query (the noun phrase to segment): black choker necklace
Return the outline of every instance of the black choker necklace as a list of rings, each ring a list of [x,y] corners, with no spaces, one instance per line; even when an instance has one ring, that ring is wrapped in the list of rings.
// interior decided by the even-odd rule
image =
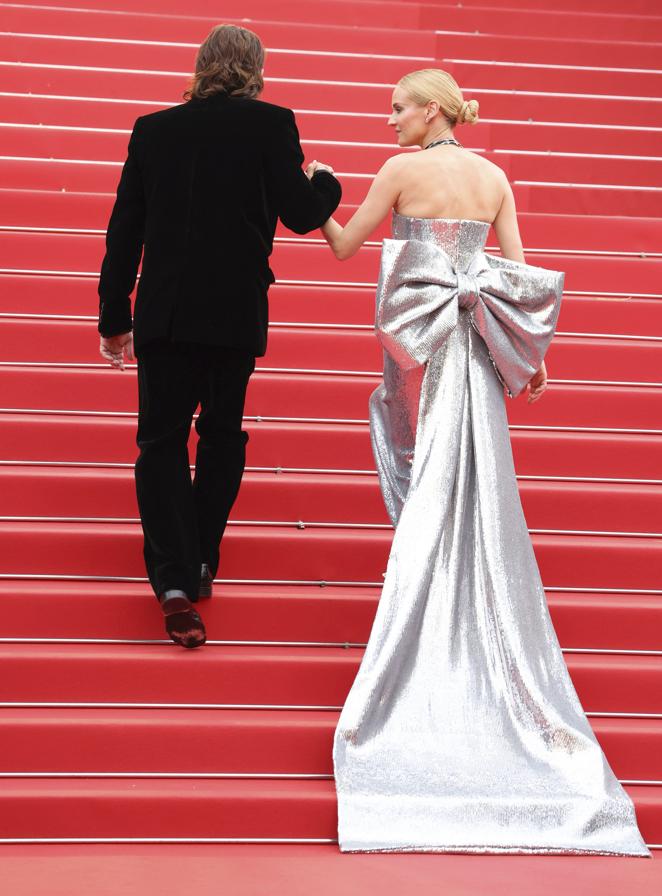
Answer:
[[[423,148],[428,149],[438,145],[445,144],[453,144],[462,147],[462,144],[456,140],[452,138],[447,138],[438,141],[434,141]]]

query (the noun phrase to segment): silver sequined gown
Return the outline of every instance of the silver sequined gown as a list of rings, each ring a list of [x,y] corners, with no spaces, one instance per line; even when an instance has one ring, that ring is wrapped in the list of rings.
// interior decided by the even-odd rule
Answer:
[[[518,492],[506,414],[504,388],[515,397],[540,364],[556,326],[564,274],[484,254],[489,224],[472,220],[414,218],[393,213],[393,239],[384,241],[378,290],[376,331],[384,347],[384,381],[370,399],[371,438],[384,501],[396,528],[382,592],[366,651],[334,733],[333,756],[338,803],[338,838],[341,851],[407,851],[517,853],[589,853],[652,856],[638,830],[633,803],[613,773],[585,715],[570,678],[551,620]]]

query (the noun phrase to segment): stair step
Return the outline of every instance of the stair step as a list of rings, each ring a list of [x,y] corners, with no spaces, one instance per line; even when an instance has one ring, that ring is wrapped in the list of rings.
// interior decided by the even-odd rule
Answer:
[[[567,885],[568,866],[555,855],[520,856],[505,866],[503,856],[462,854],[391,854],[385,862],[380,856],[355,854],[349,862],[336,843],[189,842],[160,842],[80,843],[0,844],[6,883],[16,892],[37,892],[45,879],[67,880],[67,896],[78,896],[87,892],[87,880],[94,878],[96,896],[116,896],[118,881],[124,882],[127,893],[144,879],[157,892],[169,891],[184,867],[196,869],[195,885],[198,896],[214,896],[218,891],[219,869],[226,888],[238,894],[248,886],[255,892],[275,892],[274,885],[292,896],[307,896],[310,881],[314,879],[316,896],[335,896],[339,892],[379,892],[385,896],[402,893],[403,886],[414,885],[418,896],[437,896],[440,878],[452,880],[456,896],[467,896],[480,891],[486,875],[503,881],[509,892],[526,892],[532,878],[537,876],[537,893],[550,896]],[[572,857],[572,884],[590,890],[596,879],[608,876],[610,886],[616,894],[635,886],[642,896],[656,895],[662,882],[662,862],[607,858],[603,863],[593,855]]]
[[[0,34],[0,54],[4,60],[15,62],[35,62],[45,64],[70,64],[73,57],[78,65],[143,70],[185,72],[190,70],[195,58],[195,46],[183,46],[145,43],[139,44],[70,39],[62,35],[56,42],[42,35],[18,34]],[[384,83],[395,83],[402,75],[403,68],[410,60],[399,58],[383,58],[350,54],[342,57],[342,75],[345,80]],[[311,65],[310,55],[293,49],[269,54],[268,72],[270,77],[303,78],[310,77]],[[318,79],[338,80],[338,55],[315,55],[315,74]],[[657,80],[654,73],[644,73],[642,77],[623,75],[631,94],[644,95],[648,86],[654,91]],[[607,86],[614,82],[614,74],[603,80]]]
[[[638,216],[657,214],[656,206],[659,210],[659,195],[656,191],[631,187],[626,190],[608,185],[593,189],[575,184],[563,184],[561,187],[541,183],[528,186],[520,184],[516,189],[516,204],[529,212],[543,212],[554,210],[560,213],[576,215],[615,215],[622,214]]]
[[[542,400],[529,404],[524,391],[517,399],[505,399],[509,425],[530,426],[632,429],[658,431],[662,412],[662,387],[605,386],[550,384]],[[6,366],[0,369],[0,391],[13,408],[67,411],[72,410],[135,413],[137,405],[137,382],[135,365],[124,369],[90,369]],[[382,378],[365,375],[289,374],[256,371],[249,384],[245,408],[246,416],[318,419],[364,422],[368,419],[368,399]]]
[[[186,74],[149,74],[115,71],[76,70],[34,65],[28,67],[9,63],[0,67],[0,92],[46,94],[152,101],[161,105],[180,103],[187,78]],[[521,120],[529,117],[547,121],[574,122],[637,127],[662,125],[662,112],[647,98],[612,96],[533,94],[511,92],[493,93],[490,88],[465,88],[462,95],[478,100],[482,108],[490,110],[490,117]],[[393,86],[379,85],[270,80],[266,74],[264,91],[261,97],[264,101],[296,109],[301,108],[366,114],[389,111]]]
[[[660,481],[660,452],[662,448],[662,436],[511,429],[510,435],[516,471],[519,476],[598,477]],[[0,461],[32,461],[42,463],[123,463],[133,465],[138,453],[135,441],[136,416],[81,416],[61,414],[13,413],[0,413]],[[248,467],[320,469],[375,470],[367,425],[304,422],[298,423],[249,422],[244,424],[249,436],[247,450]],[[193,426],[189,440],[189,460],[194,464],[197,435]]]
[[[113,837],[131,837],[334,838],[338,835],[335,786],[332,781],[197,780],[149,779],[47,779],[10,779],[3,783],[0,799],[4,811],[0,815],[0,836],[16,838]],[[662,795],[660,788],[628,785],[625,789],[633,800],[642,836],[652,842],[659,842],[662,829],[660,818]]]
[[[489,85],[491,89],[505,89],[556,92],[600,94],[617,94],[633,96],[659,96],[660,73],[646,70],[629,72],[625,69],[614,71],[582,68],[554,69],[543,64],[524,68],[504,62],[497,64],[488,59],[460,60],[442,58],[436,61],[435,65],[449,72],[459,84],[470,84]],[[303,77],[304,66],[298,66],[296,58],[272,57],[269,70],[272,77],[278,77],[285,69],[290,77]],[[377,69],[369,74],[358,76],[364,80],[382,81],[390,75],[390,70]],[[403,68],[402,63],[391,81],[397,81]],[[43,53],[33,52],[34,58],[42,61]],[[320,70],[324,71],[324,57],[317,57],[321,63]]]
[[[494,34],[601,39],[644,41],[662,40],[662,17],[652,14],[628,15],[623,8],[612,11],[610,15],[603,15],[601,10],[582,9],[583,15],[578,15],[576,10],[565,9],[559,10],[522,8],[516,11],[510,8],[502,9],[499,4],[485,3],[481,9],[442,3],[425,3],[419,4],[387,3],[380,7],[379,26],[385,28],[447,29],[452,31],[469,32],[479,29]],[[251,6],[252,18],[258,20],[262,18],[285,23],[359,27],[370,28],[375,26],[375,7],[343,0],[307,3],[296,0],[282,2],[276,11],[269,0],[253,0]],[[241,19],[245,13],[245,4],[238,0],[226,1],[225,18]],[[183,0],[167,3],[168,14],[185,18],[191,14],[190,5]],[[144,15],[164,12],[162,0],[141,0],[139,12]],[[114,0],[114,9],[135,13],[135,4],[130,0]],[[210,14],[214,10],[213,3],[197,3],[198,13]],[[66,6],[66,0],[55,0],[51,6]]]
[[[592,16],[588,37],[569,41],[565,30],[558,36],[550,38],[546,29],[542,36],[512,35],[513,24],[519,19],[519,12],[505,19],[511,34],[474,34],[433,32],[439,25],[428,25],[429,30],[418,30],[414,28],[346,27],[330,24],[311,24],[252,20],[252,26],[257,29],[266,47],[423,57],[431,59],[452,58],[477,58],[514,61],[557,62],[562,40],[564,64],[604,66],[604,40],[596,36],[596,29],[610,25],[598,24]],[[180,16],[151,16],[133,12],[120,15],[98,10],[38,9],[17,6],[4,11],[4,29],[9,32],[40,33],[185,42],[196,45],[217,20]],[[658,68],[657,45],[642,41],[649,22],[643,19],[644,32],[639,39],[609,40],[609,56],[611,67]],[[616,20],[619,26],[625,20],[624,28],[637,28],[629,10]],[[566,17],[563,28],[569,28],[570,17]],[[505,20],[500,10],[497,17]]]
[[[251,17],[279,22],[296,24],[304,22],[319,24],[327,23],[338,26],[374,26],[374,8],[341,0],[330,0],[328,7],[317,0],[313,0],[312,5],[308,6],[300,0],[286,0],[277,9],[267,0],[251,0]],[[152,0],[141,0],[137,11],[134,4],[120,0],[114,0],[114,9],[131,14],[139,13],[141,17],[148,14],[165,13],[187,19],[192,15],[191,5],[179,0],[172,0],[160,5]],[[384,27],[406,27],[418,22],[417,10],[406,3],[387,3],[379,22]],[[245,15],[246,5],[236,0],[230,0],[224,10],[225,20],[240,19]],[[197,16],[209,16],[215,12],[213,3],[208,0],[196,0],[195,11]],[[80,9],[89,12],[95,11],[94,4],[82,2]],[[52,7],[66,7],[66,3],[54,0]]]
[[[215,581],[212,600],[201,599],[197,607],[205,620],[210,639],[229,641],[302,642],[325,644],[365,644],[372,624],[380,591],[373,587],[353,587],[289,585],[233,585]],[[1,634],[5,638],[76,638],[168,641],[161,614],[149,585],[122,582],[15,580],[0,579],[0,594],[9,606],[20,600],[20,610],[7,618]],[[652,598],[623,597],[632,610],[624,625],[622,618],[616,637],[637,626],[637,615],[643,636],[655,637],[657,609]],[[70,614],[62,614],[62,600],[78,608]],[[613,597],[615,616],[619,601]]]
[[[341,474],[305,474],[247,472],[244,476],[239,496],[231,514],[235,520],[314,521],[371,523],[379,525],[391,525],[382,501],[376,476]],[[134,518],[138,516],[133,470],[45,467],[22,467],[0,466],[0,491],[3,495],[2,514],[6,516],[33,516],[66,515],[73,517],[98,517],[102,506],[106,518]],[[645,489],[635,487],[632,500],[645,514],[648,498]],[[620,502],[628,503],[627,491]]]
[[[596,268],[596,258],[589,256],[558,255],[530,252],[526,261],[532,265],[545,266],[565,273],[564,289],[568,291],[589,291],[597,293],[651,294],[662,273],[662,258],[601,258]],[[105,244],[103,235],[14,232],[4,232],[0,254],[0,266],[6,270],[31,270],[37,258],[41,270],[66,273],[77,271],[91,273],[99,270],[104,256]],[[280,280],[321,280],[339,283],[362,283],[375,286],[379,271],[380,248],[376,246],[367,246],[346,262],[338,262],[324,242],[279,242],[269,263]]]
[[[303,283],[299,285],[275,284],[269,290],[272,324],[269,338],[272,343],[283,323],[364,325],[372,329],[374,322],[375,288],[371,287],[316,286]],[[0,274],[0,314],[52,314],[55,308],[60,315],[86,315],[90,326],[97,327],[98,302],[89,296],[95,294],[96,280],[92,283],[93,277],[76,277],[37,275]],[[594,294],[588,297],[566,295],[562,302],[557,331],[662,337],[662,301],[638,299],[627,296],[621,298],[602,298]]]
[[[513,188],[517,208],[524,212],[549,212],[578,215],[655,216],[659,210],[659,192],[657,188],[630,186],[625,190],[617,184],[586,185],[571,183],[515,182]],[[0,157],[0,188],[115,193],[121,172],[121,164],[114,162],[95,162],[83,164],[79,161],[42,158],[30,159],[14,159]],[[337,172],[342,180],[344,202],[357,205],[363,201],[369,186],[369,179],[363,176]],[[135,114],[130,111],[120,125],[125,126],[130,115],[146,114],[144,107],[137,107]],[[592,272],[593,277],[602,273],[599,267]],[[383,142],[383,133],[373,137]],[[533,257],[528,257],[529,263],[537,263]],[[359,139],[357,134],[346,139]],[[110,123],[104,119],[104,126],[109,127]],[[352,267],[344,261],[343,267]]]
[[[123,163],[127,153],[128,133],[90,132],[36,129],[20,126],[6,127],[2,128],[3,154],[7,156],[94,160],[100,162],[114,161]],[[634,166],[632,158],[559,155],[554,160],[554,176],[556,181],[601,184],[613,184],[657,187],[662,177],[662,159],[640,158]],[[388,158],[401,152],[393,142],[386,134],[382,146],[341,145],[303,142],[303,148],[306,154],[322,158],[338,172],[375,175]],[[510,154],[506,152],[494,152],[480,147],[482,157],[502,168],[511,181],[526,180],[548,180],[550,157],[546,154]]]
[[[203,704],[340,707],[356,674],[363,651],[357,648],[233,646],[206,645],[204,649],[185,651],[171,643],[151,645],[51,644],[6,644],[0,644],[0,653],[5,671],[4,684],[0,681],[0,701],[5,702],[67,702]],[[652,668],[632,671],[630,681],[639,679],[638,671],[655,680],[656,671]],[[189,666],[184,675],[181,664],[188,660]]]
[[[217,10],[211,8],[206,16],[150,15],[133,9],[120,15],[106,10],[77,10],[50,8],[38,16],[33,8],[19,6],[6,10],[4,30],[11,32],[63,34],[74,36],[97,36],[157,41],[192,42],[195,48],[217,22]],[[265,47],[319,50],[422,57],[434,57],[435,36],[432,31],[420,31],[415,28],[389,27],[354,28],[349,26],[273,20],[272,6],[267,20],[251,19],[252,27],[258,30]],[[236,25],[246,20],[244,11],[235,20]],[[228,15],[224,21],[232,22],[232,17]]]
[[[3,731],[3,773],[120,774],[129,776],[166,774],[213,775],[333,775],[332,742],[339,715],[337,711],[163,709],[135,710],[100,708],[4,708],[0,708],[0,721]],[[592,717],[589,721],[616,776],[623,780],[662,780],[662,720]]]
[[[622,14],[627,12],[629,8],[626,0],[586,0],[582,5],[582,10],[603,14]],[[519,9],[526,10],[541,9],[545,10],[549,9],[548,0],[506,0],[508,9]],[[633,4],[629,11],[633,14],[644,15],[654,15],[657,9],[655,0],[633,0]],[[576,4],[571,0],[561,0],[554,5],[559,12],[562,10],[571,13],[577,13]],[[464,0],[463,5],[467,7],[482,7],[486,6],[486,0]],[[501,0],[497,0],[491,4],[501,9]],[[417,0],[400,0],[400,2],[417,2]]]
[[[272,322],[294,322],[358,324],[374,326],[375,287],[353,288],[349,287],[275,284],[269,291]],[[639,299],[629,296],[602,298],[599,293],[588,290],[589,296],[564,295],[556,332],[611,334],[657,337],[662,336],[662,302],[655,299]],[[15,311],[45,308],[49,289],[44,283],[49,278],[33,276],[23,279],[34,284],[34,295],[23,304],[17,302],[25,288],[17,293],[7,310]],[[59,306],[65,310],[70,306],[74,312],[90,314],[89,297],[86,292],[86,301],[77,301],[80,288],[73,291]],[[61,277],[62,289],[68,289],[74,278]],[[80,284],[90,290],[87,281],[81,277]],[[548,265],[553,267],[555,263],[550,255]],[[12,282],[12,278],[6,274],[6,282]],[[271,336],[276,331],[272,325]],[[61,278],[50,278],[57,282]]]
[[[489,84],[492,89],[514,89],[631,95],[657,97],[660,92],[660,71],[603,71],[578,68],[553,70],[542,66],[525,70],[514,65],[504,64],[497,66],[490,62],[460,62],[444,59],[435,63],[450,72],[458,83]],[[56,41],[33,35],[0,34],[0,56],[10,62],[36,62],[44,64],[70,64],[74,57],[77,65],[141,70],[187,72],[192,66],[194,47],[124,43],[121,47],[121,57],[116,43],[90,42],[61,38]],[[348,55],[342,59],[342,78],[347,81],[395,84],[402,75],[404,65],[416,65],[419,60],[396,59]],[[295,50],[269,54],[267,72],[271,78],[309,78],[311,73],[310,57]],[[319,53],[315,57],[315,77],[322,80],[338,80],[338,57]],[[630,10],[628,16],[618,19],[618,30],[632,21]],[[564,27],[577,21],[576,17],[564,16]],[[597,16],[597,23],[611,22],[607,16]],[[361,8],[352,3],[352,16]],[[273,17],[273,5],[269,4],[269,18]],[[596,18],[590,24],[595,28]]]
[[[545,361],[549,377],[556,379],[627,381],[662,383],[662,341],[630,340],[570,337],[556,335],[550,346]],[[382,368],[382,347],[372,331],[335,328],[277,327],[270,331],[267,355],[257,361],[257,368],[287,368],[294,365],[299,369],[380,372]],[[96,321],[49,320],[9,318],[0,320],[0,356],[4,363],[13,361],[21,363],[39,362],[101,364],[107,363],[100,355]]]
[[[3,772],[72,772],[209,774],[280,775],[333,775],[331,743],[339,712],[321,711],[269,710],[152,709],[148,710],[98,709],[0,708],[0,722],[3,728]],[[623,730],[619,746],[626,759],[636,737],[658,739],[653,726],[632,725],[634,736]],[[631,763],[630,768],[641,768]]]
[[[325,0],[313,0],[306,4],[301,0],[289,0],[277,9],[272,8],[270,0],[256,0],[252,7],[255,14],[267,10],[274,21],[291,21],[288,17],[291,13],[296,12],[295,22],[307,22],[309,15],[311,23],[320,22],[322,16],[333,14],[330,23],[341,24],[348,13],[347,6],[352,11],[358,8],[362,22],[366,12],[374,13],[374,0],[335,0],[327,6]],[[622,16],[627,14],[654,17],[657,9],[655,0],[632,0],[631,4],[623,0],[585,0],[582,6],[584,12]],[[480,7],[491,12],[501,10],[507,3],[506,12],[519,8],[527,13],[537,10],[549,10],[544,0],[467,0],[462,5],[468,8]],[[448,4],[442,2],[421,4],[419,0],[385,0],[389,7],[387,20],[397,22],[414,21],[417,5],[423,5],[428,13],[433,8],[448,8]],[[157,11],[167,10],[169,14],[190,15],[192,8],[181,0],[169,0],[164,4],[157,5]],[[571,15],[578,15],[576,7],[571,0],[559,0],[555,5],[556,12]],[[201,14],[215,9],[213,0],[196,0],[196,7]],[[140,14],[155,8],[155,0],[147,0],[148,5],[141,3]],[[51,7],[68,7],[68,0],[53,0]],[[94,4],[84,0],[79,9],[94,10]],[[127,0],[118,8],[134,10]],[[364,20],[369,24],[374,23],[374,15],[368,15]],[[355,18],[349,18],[349,22],[354,22]]]
[[[289,585],[235,585],[215,582],[213,600],[201,600],[198,605],[212,640],[361,645],[367,642],[380,594],[379,587],[352,587]],[[20,639],[168,640],[150,585],[121,582],[4,579],[0,580],[0,595],[11,612],[7,614],[1,637]],[[659,651],[662,640],[662,601],[658,595],[547,591],[546,598],[556,632],[564,651],[597,650]],[[62,613],[63,602],[74,609],[71,613]]]
[[[326,582],[381,583],[392,538],[390,529],[310,527],[230,524],[224,538],[224,554],[218,577],[229,580],[252,580]],[[0,534],[5,540],[5,572],[14,575],[29,573],[50,576],[102,576],[143,577],[142,532],[139,523],[0,522]],[[628,589],[659,589],[658,570],[662,561],[662,539],[630,536],[564,535],[533,534],[532,541],[543,582],[548,588]]]
[[[469,7],[454,7],[450,4],[437,8],[432,4],[424,4],[421,9],[419,27],[424,28],[429,27],[447,30],[468,32],[480,30],[494,35],[501,34],[505,36],[520,35],[530,38],[553,38],[560,39],[566,36],[581,40],[638,41],[658,41],[662,36],[662,19],[658,16],[631,16],[615,13],[604,15],[597,11],[581,10],[584,15],[553,9],[505,9],[488,5],[481,9],[473,9]]]
[[[131,417],[78,416],[0,413],[0,449],[7,460],[21,459],[38,461],[134,463],[138,452],[135,441],[136,419]],[[249,422],[244,424],[249,436],[247,452],[249,466],[313,468],[317,465],[328,468],[341,467],[352,470],[369,470],[374,468],[367,426],[349,424],[285,423]],[[659,472],[656,466],[657,437],[633,437],[633,450],[645,458],[650,456],[649,468]],[[194,463],[197,434],[192,426],[189,444],[190,460]],[[602,453],[606,464],[611,454],[611,447],[607,445]],[[624,450],[621,457],[633,458]],[[622,446],[631,446],[627,439]],[[639,446],[638,439],[647,441]]]
[[[247,472],[231,514],[233,520],[296,521],[390,525],[380,492],[377,476],[325,473]],[[589,530],[637,533],[662,532],[662,485],[647,485],[523,480],[519,482],[519,492],[527,522],[532,529]],[[133,470],[89,468],[4,465],[0,467],[1,513],[5,516],[50,516],[128,518],[138,518]]]
[[[167,102],[156,103],[125,100],[120,101],[100,98],[93,100],[61,97],[49,91],[46,95],[32,96],[27,92],[0,98],[3,120],[7,122],[40,124],[59,127],[64,126],[119,128],[128,133],[137,117],[167,106]],[[596,129],[590,122],[575,122],[570,125],[538,119],[530,122],[521,120],[501,121],[497,118],[494,123],[478,121],[470,130],[471,145],[500,150],[546,151],[595,153]],[[392,133],[381,114],[348,117],[340,113],[297,109],[297,122],[303,141],[339,141],[385,143],[395,148]],[[609,129],[609,149],[611,154],[658,156],[662,153],[662,132],[613,127]],[[614,204],[613,215],[638,214]],[[99,192],[100,184],[96,179],[88,191]],[[20,183],[11,181],[3,186],[22,188]],[[115,181],[105,190],[115,192]],[[622,204],[627,200],[620,191],[618,195]],[[31,189],[37,184],[29,183],[22,186]],[[527,211],[518,203],[519,213]],[[549,212],[558,213],[560,209],[550,208]]]
[[[331,781],[226,780],[120,779],[7,779],[0,792],[0,836],[15,838],[114,837],[131,838],[135,837],[332,838],[336,836],[336,804],[335,787]]]
[[[662,231],[662,223],[658,218],[604,217],[591,217],[590,229],[584,216],[520,212],[517,218],[526,253],[528,246],[538,249],[564,249],[569,253],[580,251],[658,253]],[[0,194],[7,226],[106,230],[114,200],[114,193],[67,193],[43,190],[2,189]],[[371,236],[371,242],[391,235],[391,222],[387,217]],[[342,204],[333,216],[344,224],[355,210],[354,206]],[[279,222],[277,230],[277,239],[300,239]],[[499,254],[494,232],[490,229],[485,252]],[[325,144],[303,141],[317,152],[324,150]],[[62,288],[57,307],[66,307],[67,295]],[[270,299],[279,291],[279,285],[270,288]],[[305,239],[322,239],[316,231]],[[89,290],[85,295],[85,308],[89,309]],[[366,322],[371,323],[371,315],[367,315]],[[19,288],[21,278],[15,278]],[[281,291],[292,288],[280,287]],[[1,275],[3,280],[9,275]]]
[[[206,645],[203,649],[185,651],[173,644],[58,644],[2,643],[0,651],[5,676],[0,681],[0,701],[11,703],[118,703],[219,704],[263,706],[342,707],[364,652],[360,648],[235,646]],[[578,653],[564,655],[567,666],[585,713],[662,713],[662,657],[650,656]],[[180,669],[184,656],[188,666],[185,676]],[[174,662],[178,673],[167,669]]]

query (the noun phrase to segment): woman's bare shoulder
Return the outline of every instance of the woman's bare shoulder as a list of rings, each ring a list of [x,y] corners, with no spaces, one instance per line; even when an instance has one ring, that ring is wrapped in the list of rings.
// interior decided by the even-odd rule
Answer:
[[[431,157],[426,153],[419,151],[402,151],[386,159],[378,173],[382,176],[394,177],[407,181],[411,176],[416,177],[421,169],[425,170],[431,162]],[[474,166],[474,170],[479,169],[484,179],[489,178],[495,185],[505,190],[508,180],[506,173],[498,164],[480,154],[469,151],[465,157],[465,165]],[[452,170],[457,170],[454,165]]]
[[[400,152],[387,158],[382,166],[382,170],[387,170],[393,172],[403,170],[408,166],[412,159],[419,155],[419,153],[409,152]]]
[[[403,154],[397,154],[386,159],[382,164],[378,170],[374,180],[374,184],[382,184],[387,181],[390,182],[400,182],[403,178],[404,174],[406,170],[405,159],[403,159]]]
[[[476,153],[472,153],[473,157],[480,166],[482,166],[485,171],[489,171],[496,179],[507,180],[507,176],[503,168],[500,167],[497,163],[481,154]]]

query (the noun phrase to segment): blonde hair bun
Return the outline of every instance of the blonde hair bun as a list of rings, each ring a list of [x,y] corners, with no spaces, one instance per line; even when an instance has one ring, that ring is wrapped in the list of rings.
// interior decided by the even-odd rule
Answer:
[[[455,79],[447,72],[443,70],[430,68],[411,72],[402,77],[397,84],[409,94],[416,104],[423,106],[431,101],[435,101],[439,104],[440,110],[451,126],[464,123],[475,123],[478,119],[479,102],[474,99],[466,101]]]
[[[474,99],[467,101],[463,101],[458,117],[458,123],[465,123],[474,124],[478,119],[479,102]]]

